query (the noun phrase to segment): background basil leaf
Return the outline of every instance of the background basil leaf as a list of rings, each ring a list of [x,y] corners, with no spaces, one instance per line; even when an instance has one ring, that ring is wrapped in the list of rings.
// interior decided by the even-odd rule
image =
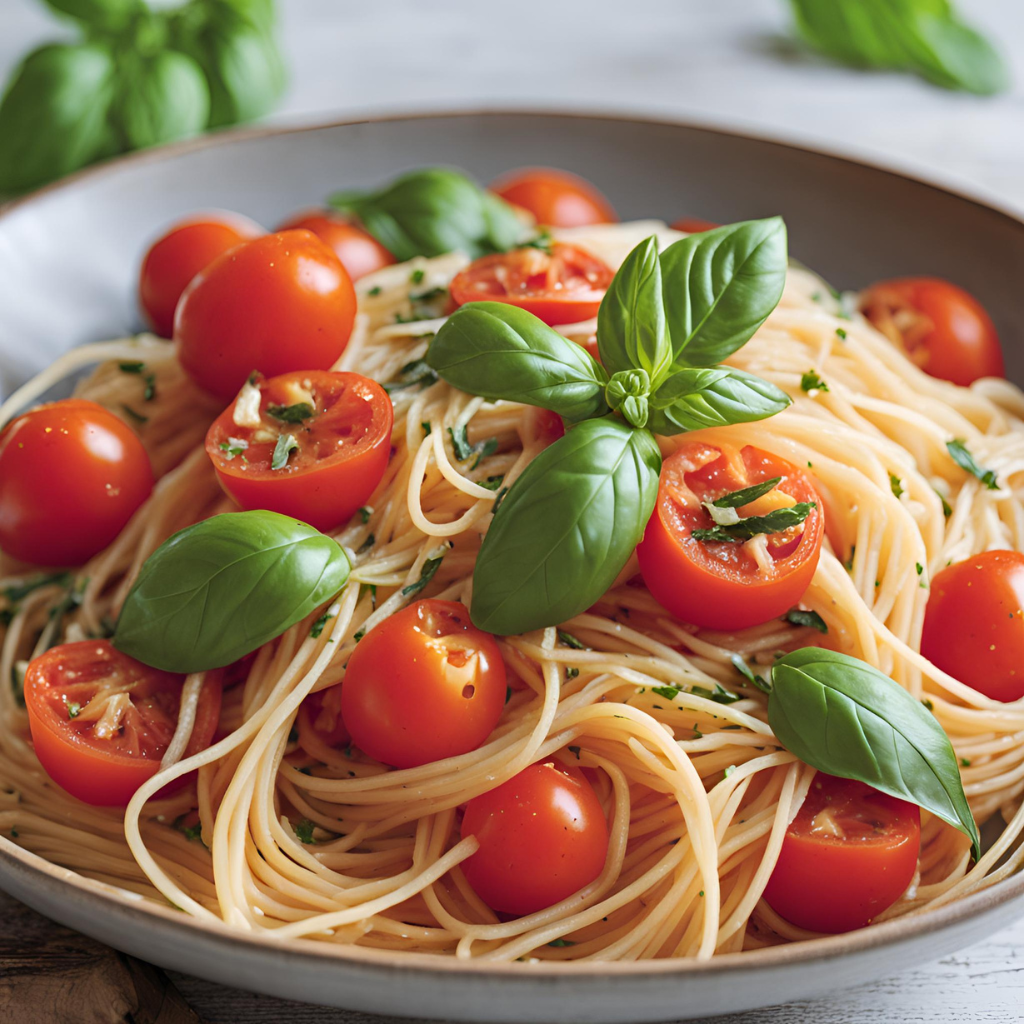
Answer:
[[[431,341],[425,360],[446,381],[465,392],[491,399],[506,399],[551,409],[572,422],[608,412],[603,394],[608,377],[600,365],[581,346],[566,339],[534,315],[507,303],[480,302],[464,305],[448,318]]]
[[[661,456],[651,433],[631,428],[618,419],[609,418],[585,420],[540,454],[514,483],[498,510],[484,539],[475,567],[471,613],[474,624],[488,632],[507,635],[561,623],[589,607],[604,594],[639,542],[653,509],[657,493]]]
[[[972,28],[955,19],[939,17],[929,14],[919,14],[916,19],[917,33],[922,45],[917,57],[916,70],[924,77],[936,84],[951,89],[959,89],[982,95],[989,95],[1005,91],[1011,84],[1010,74],[1000,55],[985,38]]]
[[[709,368],[682,368],[672,374],[650,400],[647,428],[656,433],[670,435],[701,428],[757,421],[774,415],[791,404],[790,398],[776,386],[758,377],[732,367],[720,366]]]
[[[628,255],[613,278],[600,305],[597,330],[598,344],[602,362],[610,374],[639,368],[647,372],[655,388],[672,363],[672,350],[669,339],[662,295],[661,269],[656,236],[652,236],[636,246]]]
[[[170,50],[164,50],[145,58],[124,59],[121,66],[119,94],[116,105],[117,118],[128,148],[140,149],[195,135],[205,128],[209,113],[210,96],[203,73],[194,60],[182,53]]]
[[[379,192],[348,191],[335,194],[329,201],[336,209],[359,218],[366,229],[401,262],[419,255],[431,257],[459,250],[473,258],[512,247],[522,233],[522,228],[509,205],[493,194],[486,192],[463,174],[447,168],[428,168],[407,173]]]
[[[91,27],[109,31],[116,31],[125,27],[134,15],[146,9],[143,0],[43,0],[47,6],[59,14],[71,16]]]
[[[146,664],[173,672],[188,673],[227,665],[277,636],[340,592],[350,573],[349,561],[338,543],[302,522],[266,510],[220,514],[180,531],[163,543],[146,561],[123,606],[112,641],[115,647]]]
[[[115,93],[115,63],[111,51],[99,42],[79,45],[47,45],[29,54],[15,74],[0,104],[0,191],[20,191],[37,186],[118,151],[118,140],[107,119]]]
[[[878,670],[858,659],[820,648],[803,648],[776,660],[772,670],[772,689],[768,705],[769,723],[780,742],[805,763],[832,775],[859,780],[881,791],[916,804],[956,827],[971,839],[976,858],[980,853],[979,832],[965,796],[953,748],[937,720],[921,703]]]
[[[785,224],[779,216],[768,219],[736,223],[693,235],[670,245],[660,256],[668,327],[675,363],[690,366],[710,366],[721,362],[747,342],[781,299],[787,268],[787,240]]]

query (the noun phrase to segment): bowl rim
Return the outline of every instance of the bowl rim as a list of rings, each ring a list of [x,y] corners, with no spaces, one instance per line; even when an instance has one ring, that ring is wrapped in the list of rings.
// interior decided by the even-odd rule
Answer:
[[[244,932],[226,924],[189,918],[173,908],[145,902],[143,897],[88,878],[29,851],[0,834],[0,882],[16,876],[24,887],[63,893],[88,907],[133,918],[137,925],[151,927],[182,942],[199,933],[216,946],[246,947],[284,960],[316,958],[326,966],[342,960],[387,977],[397,972],[430,976],[468,973],[480,978],[522,978],[524,984],[598,976],[631,977],[702,974],[721,975],[827,962],[856,953],[907,942],[925,933],[940,930],[970,918],[983,916],[1010,902],[1021,901],[1018,912],[1024,912],[1024,870],[976,892],[933,909],[925,908],[851,932],[735,953],[719,954],[707,961],[691,958],[627,961],[586,961],[484,962],[420,952],[387,950],[299,938],[283,943],[271,933]],[[687,130],[756,142],[865,169],[949,195],[1008,220],[1014,228],[1024,230],[1024,212],[957,184],[946,183],[876,160],[764,132],[666,116],[634,115],[629,112],[510,107],[463,108],[390,112],[300,124],[224,130],[156,148],[127,154],[79,171],[0,206],[0,221],[40,200],[121,168],[163,161],[210,148],[373,123],[466,118],[534,117],[578,121],[611,121]]]

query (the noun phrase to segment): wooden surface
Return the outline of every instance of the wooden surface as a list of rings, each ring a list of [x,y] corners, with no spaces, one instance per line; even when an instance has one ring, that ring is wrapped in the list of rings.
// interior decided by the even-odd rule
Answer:
[[[1018,80],[1010,93],[990,100],[944,92],[907,75],[850,72],[806,55],[788,41],[785,0],[526,0],[514,6],[451,0],[344,3],[339,0],[280,0],[283,43],[293,71],[290,91],[273,121],[309,121],[371,111],[490,106],[552,107],[641,112],[725,123],[879,159],[965,184],[1024,210],[1024,2],[1020,0],[960,0],[958,8],[1002,44]],[[0,1021],[21,1024],[64,1021],[257,1024],[384,1024],[381,1018],[281,1002],[178,975],[171,978],[49,923],[0,895]],[[1024,1014],[1024,922],[988,941],[938,963],[822,1000],[718,1019],[724,1024],[856,1024],[1021,1021]],[[5,77],[25,49],[65,32],[46,16],[39,0],[0,0],[0,77]]]

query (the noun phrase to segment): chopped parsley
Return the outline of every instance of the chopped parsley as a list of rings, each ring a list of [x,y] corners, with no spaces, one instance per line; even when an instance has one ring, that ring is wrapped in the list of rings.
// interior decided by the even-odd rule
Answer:
[[[770,691],[770,687],[766,680],[759,675],[755,674],[742,656],[736,652],[730,653],[730,659],[733,665],[739,673],[746,681],[757,689],[766,693]]]
[[[307,402],[301,402],[289,405],[268,405],[266,409],[267,415],[279,421],[296,424],[301,423],[315,415],[315,407]]]
[[[154,373],[144,373],[146,363],[140,361],[136,362],[123,362],[119,363],[119,371],[129,374],[141,375],[144,384],[143,397],[143,401],[151,401],[155,396],[155,387],[156,381]]]
[[[856,545],[851,545],[849,557],[843,564],[847,571],[852,571],[853,567],[856,549]]]
[[[952,508],[949,504],[945,496],[935,488],[932,488],[940,499],[943,512],[945,518],[949,518],[952,514]]]
[[[924,567],[921,563],[917,562],[915,565],[916,571],[918,576],[923,575]]]
[[[931,700],[926,698],[921,700],[922,705],[929,711],[934,711],[934,705]]]
[[[367,291],[367,295],[373,297],[380,295],[382,290],[380,285],[376,285],[371,288]]]
[[[704,735],[697,725],[696,721],[692,727],[693,737],[694,740],[699,740]]]
[[[66,706],[69,721],[74,719],[81,713],[81,704],[77,702],[68,702]]]
[[[828,392],[829,388],[826,382],[822,380],[816,371],[812,369],[802,374],[801,381],[801,389],[805,392],[816,390],[824,392]]]
[[[569,947],[575,945],[576,943],[572,941],[561,938],[552,941],[547,944],[548,946],[558,948]]]
[[[310,630],[310,637],[319,639],[328,621],[332,616],[331,609],[328,609],[314,622]]]
[[[401,592],[402,596],[410,596],[418,593],[424,589],[430,582],[444,559],[444,552],[438,556],[426,559],[421,569],[421,573],[419,579],[413,583],[403,588]]]
[[[362,600],[363,596],[369,594],[371,598],[372,607],[376,608],[377,585],[362,583],[359,588],[358,600]]]
[[[571,634],[563,630],[558,630],[557,635],[563,644],[575,650],[588,650],[590,649],[577,638]]]
[[[420,284],[424,280],[425,274],[424,269],[416,269],[411,272],[409,279],[410,283],[415,284]]]
[[[128,416],[141,425],[148,422],[149,417],[142,415],[125,403],[121,403],[121,407]]]
[[[789,507],[779,508],[763,516],[748,517],[730,525],[716,525],[709,529],[694,529],[691,534],[694,540],[708,542],[741,543],[757,535],[782,532],[802,523],[817,505],[813,502],[801,502]]]
[[[579,675],[579,669],[576,667],[567,667],[565,670],[565,677],[566,681],[568,681],[577,678]]]
[[[356,554],[363,554],[375,545],[375,535],[371,532],[356,551]]]
[[[971,766],[971,760],[965,757],[960,757],[960,763],[962,767],[966,768]]]
[[[121,372],[132,374],[141,374],[145,367],[145,363],[140,361],[136,362],[123,362],[119,363],[119,368]]]
[[[785,620],[795,625],[813,628],[823,634],[828,634],[828,627],[820,615],[816,612],[812,610],[803,610],[798,608],[794,608],[785,614]]]
[[[900,478],[891,472],[889,474],[890,486],[893,494],[898,500],[904,492]]]
[[[710,503],[713,507],[722,509],[727,508],[737,508],[752,502],[773,490],[781,481],[781,476],[766,480],[742,489],[727,493]]]
[[[549,255],[552,253],[552,238],[550,232],[546,229],[541,229],[540,233],[534,238],[528,241],[520,243],[519,248],[532,248],[537,249]]]
[[[428,421],[421,421],[421,427],[424,433],[424,437],[430,436],[432,432],[432,424]]]
[[[734,703],[742,699],[740,696],[728,690],[719,683],[715,683],[714,690],[699,686],[692,686],[688,693],[722,704],[729,704]],[[679,687],[668,685],[665,686],[652,687],[651,692],[670,700],[674,700],[678,694],[685,691]]]
[[[976,477],[990,490],[995,490],[999,488],[995,471],[980,467],[965,446],[965,442],[960,439],[955,439],[946,443],[947,450],[954,462],[966,472]]]
[[[219,447],[224,454],[225,460],[231,460],[243,453],[248,449],[249,445],[248,441],[244,439],[230,437],[225,441],[220,442]]]
[[[835,333],[842,341],[846,341],[847,337],[847,331],[843,328],[836,328]]]
[[[285,468],[289,460],[291,452],[295,450],[299,447],[298,442],[294,436],[290,434],[283,434],[279,436],[274,448],[271,464],[271,470],[279,470]]]
[[[358,513],[363,524],[368,523],[373,512],[373,508],[368,506],[363,506],[358,509]]]
[[[502,475],[492,475],[481,481],[477,481],[478,485],[492,491],[497,491],[503,482],[504,476]]]
[[[464,462],[476,454],[476,458],[470,467],[471,471],[476,469],[482,459],[491,455],[497,450],[498,442],[496,436],[471,445],[468,441],[466,424],[462,424],[458,429],[447,428],[452,441],[453,451],[457,461]]]
[[[389,394],[399,390],[415,387],[425,388],[437,382],[438,377],[434,370],[422,358],[405,364],[401,369],[398,376],[392,381],[381,384],[385,391]]]
[[[303,844],[313,844],[315,841],[313,837],[313,832],[315,827],[314,823],[307,819],[303,819],[292,826],[297,839],[298,838]]]

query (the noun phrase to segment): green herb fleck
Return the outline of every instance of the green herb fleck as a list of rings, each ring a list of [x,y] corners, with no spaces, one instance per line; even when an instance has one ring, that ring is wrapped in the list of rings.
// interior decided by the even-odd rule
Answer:
[[[692,539],[703,542],[718,542],[741,543],[757,535],[782,532],[802,523],[817,505],[812,502],[802,502],[789,507],[779,508],[763,516],[748,517],[730,525],[717,525],[709,529],[696,529],[691,532]]]
[[[960,763],[962,767],[966,768],[971,766],[971,760],[965,757],[960,757]]]
[[[319,639],[328,621],[332,616],[331,610],[329,609],[322,613],[313,624],[310,630],[310,637]]]
[[[421,284],[425,276],[425,273],[423,269],[416,269],[411,272],[409,279],[411,284]]]
[[[367,291],[367,295],[373,297],[380,295],[382,290],[380,285],[376,285],[371,288]]]
[[[297,838],[304,844],[313,844],[315,841],[313,837],[313,832],[315,827],[314,823],[307,819],[303,819],[293,826],[293,830]]]
[[[900,478],[894,474],[890,472],[889,475],[890,484],[892,493],[897,499],[901,497],[904,492]]]
[[[425,437],[431,435],[432,431],[432,424],[428,421],[421,421],[421,427]]]
[[[843,328],[836,328],[835,333],[842,341],[846,341],[847,337],[847,331]]]
[[[249,442],[244,439],[230,437],[225,441],[220,442],[218,447],[224,454],[224,458],[229,461],[248,450]]]
[[[781,481],[781,476],[766,480],[748,487],[725,494],[711,503],[716,508],[738,508],[752,502],[773,490]]]
[[[960,439],[955,439],[946,443],[947,449],[952,459],[966,472],[976,477],[990,490],[995,490],[999,488],[995,471],[980,467],[965,446],[965,442]]]
[[[476,458],[470,467],[471,470],[476,469],[482,459],[491,455],[497,450],[498,442],[496,436],[472,445],[467,440],[467,424],[462,424],[458,429],[448,428],[448,432],[452,440],[453,450],[457,461],[464,462],[476,454]]]
[[[372,507],[364,506],[359,508],[358,513],[363,524],[368,523],[373,511]]]
[[[432,579],[444,558],[444,553],[432,558],[428,558],[423,564],[420,577],[417,581],[403,588],[401,592],[402,596],[410,596],[418,593],[424,589]]]
[[[481,481],[476,482],[481,486],[492,491],[497,491],[501,485],[504,478],[504,475],[492,475]]]
[[[567,667],[565,670],[565,677],[566,681],[568,681],[577,678],[579,675],[579,669],[576,667]]]
[[[577,638],[571,634],[563,630],[558,630],[557,635],[561,642],[572,649],[581,650],[590,650],[590,648],[584,644]]]
[[[284,468],[287,464],[289,460],[291,452],[295,450],[299,447],[298,442],[294,436],[290,434],[283,434],[278,437],[272,456],[271,467],[272,470],[279,470]]]
[[[916,571],[918,576],[923,575],[924,567],[921,563],[917,562],[915,565]]]
[[[138,423],[141,424],[147,423],[149,418],[139,413],[125,403],[121,403],[121,407],[128,416]]]
[[[851,545],[850,552],[848,559],[844,562],[844,566],[848,571],[852,571],[853,567],[856,549],[856,545]]]
[[[577,760],[581,759],[580,758],[581,748],[580,746],[569,745],[567,748],[570,752],[574,754]]]
[[[558,948],[574,946],[576,943],[572,941],[561,938],[552,941],[547,944],[549,946]]]
[[[823,634],[828,634],[828,627],[820,615],[816,612],[812,610],[803,610],[798,608],[794,608],[785,614],[785,620],[795,625],[813,628]]]
[[[401,369],[398,376],[392,381],[381,384],[385,391],[389,394],[399,390],[415,387],[424,388],[437,382],[438,377],[434,370],[422,358],[405,364]]]
[[[816,390],[823,392],[828,392],[829,388],[826,382],[820,378],[817,372],[812,369],[804,373],[801,378],[801,389],[805,392]]]
[[[356,551],[356,554],[363,554],[374,546],[375,542],[375,535],[371,532]]]
[[[268,405],[266,409],[267,415],[280,421],[295,424],[301,423],[315,415],[315,407],[306,401],[289,405]]]

